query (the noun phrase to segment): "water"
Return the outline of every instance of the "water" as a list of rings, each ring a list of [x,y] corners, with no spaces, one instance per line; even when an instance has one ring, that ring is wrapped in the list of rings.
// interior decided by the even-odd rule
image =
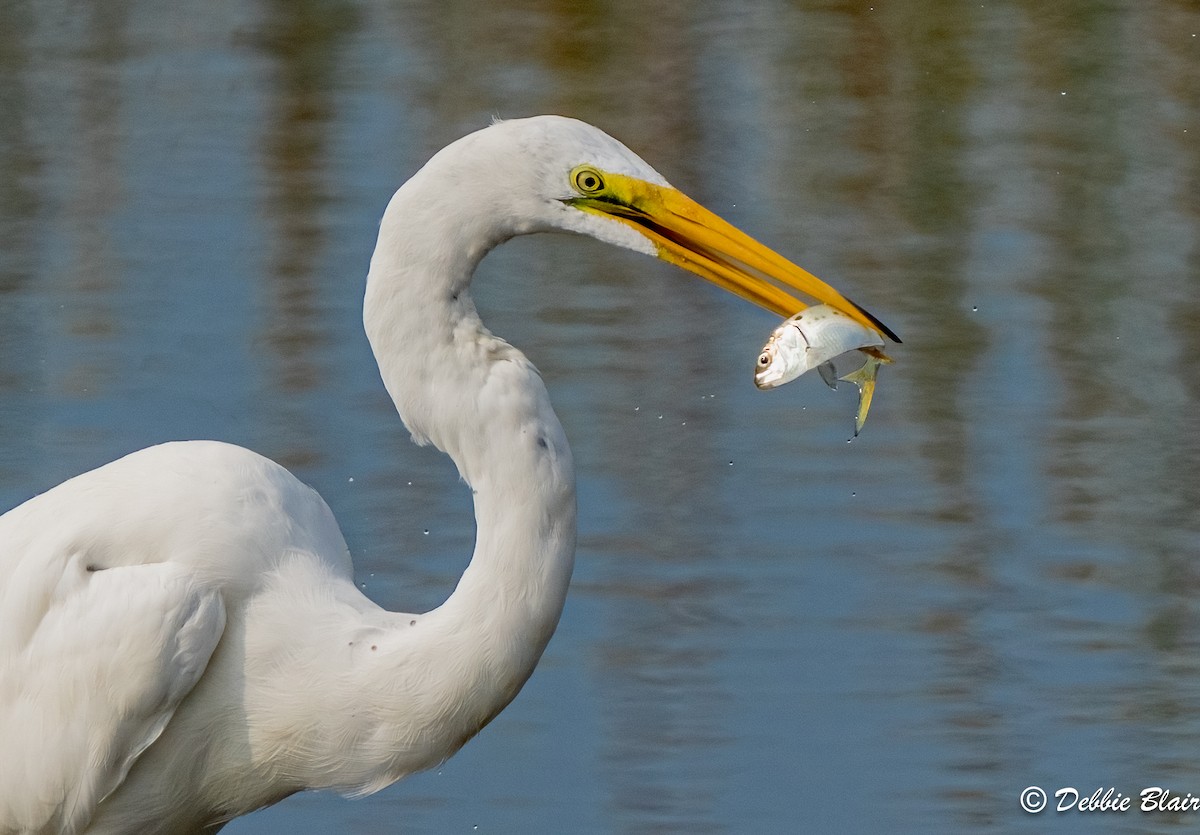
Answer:
[[[578,569],[562,623],[538,671],[512,706],[444,767],[357,802],[311,793],[231,824],[227,832],[497,832],[1034,831],[1128,831],[1195,826],[1196,814],[1024,814],[1017,801],[1024,786],[1200,791],[1200,371],[1200,14],[1190,3],[640,4],[368,4],[314,1],[252,4],[6,3],[0,42],[0,502],[4,507],[130,450],[169,438],[214,437],[245,444],[288,465],[331,503],[355,554],[359,583],[382,605],[413,610],[438,605],[461,572],[473,538],[468,497],[445,458],[410,445],[378,380],[359,321],[362,285],[378,218],[392,190],[438,147],[498,115],[568,112],[616,134],[690,194],[863,302],[906,338],[881,383],[865,434],[850,444],[855,397],[806,379],[769,395],[753,390],[750,368],[772,319],[663,265],[587,241],[542,237],[512,242],[485,261],[476,294],[489,325],[525,349],[542,370],[577,455],[581,509]]]

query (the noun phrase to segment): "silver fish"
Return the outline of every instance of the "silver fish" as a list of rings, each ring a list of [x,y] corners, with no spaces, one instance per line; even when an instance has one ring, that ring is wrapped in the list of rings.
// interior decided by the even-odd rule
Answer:
[[[808,308],[783,322],[773,331],[758,357],[754,377],[755,385],[761,389],[770,389],[786,384],[815,367],[825,382],[834,389],[839,381],[853,382],[858,388],[860,393],[855,432],[856,437],[865,423],[874,393],[876,376],[880,365],[893,361],[881,350],[884,343],[879,334],[827,305],[816,305]],[[840,376],[833,361],[856,350],[865,355],[865,362],[854,371]]]

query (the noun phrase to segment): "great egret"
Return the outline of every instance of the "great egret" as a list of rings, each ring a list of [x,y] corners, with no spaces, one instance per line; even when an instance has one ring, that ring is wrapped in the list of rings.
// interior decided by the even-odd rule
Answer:
[[[445,147],[395,193],[383,217],[365,289],[364,323],[386,387],[417,444],[432,443],[451,457],[473,493],[477,532],[474,554],[455,590],[441,606],[422,615],[386,612],[355,588],[347,546],[326,503],[282,467],[248,450],[214,441],[178,442],[147,448],[70,480],[0,516],[0,832],[175,832],[219,829],[227,820],[311,787],[364,795],[450,757],[512,700],[530,675],[558,623],[572,569],[577,531],[572,455],[539,376],[523,354],[485,329],[468,293],[472,273],[489,249],[516,235],[553,230],[576,232],[668,260],[785,317],[805,305],[768,278],[835,307],[886,336],[892,332],[839,293],[686,198],[626,147],[589,124],[547,116],[494,123]]]

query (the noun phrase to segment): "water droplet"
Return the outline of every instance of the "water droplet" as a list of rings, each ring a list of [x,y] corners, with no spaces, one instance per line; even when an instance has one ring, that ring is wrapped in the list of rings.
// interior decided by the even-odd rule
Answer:
[[[355,479],[353,477],[349,477],[348,479],[348,483],[354,483]]]
[[[428,536],[430,532],[429,529],[424,529],[423,532],[424,535]]]

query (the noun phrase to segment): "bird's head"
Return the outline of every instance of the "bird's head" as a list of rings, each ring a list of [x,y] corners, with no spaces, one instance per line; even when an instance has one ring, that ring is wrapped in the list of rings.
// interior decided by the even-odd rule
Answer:
[[[900,342],[887,326],[829,285],[741,231],[672,187],[661,174],[621,143],[587,123],[557,115],[499,121],[444,148],[427,166],[440,189],[448,182],[470,184],[474,213],[457,215],[464,224],[475,218],[480,225],[479,237],[489,247],[510,236],[537,231],[562,230],[585,234],[606,242],[659,257],[785,318],[809,306],[793,292],[832,306],[885,337]],[[431,202],[446,191],[428,196]]]
[[[823,281],[757,241],[672,187],[663,176],[622,144],[594,126],[564,117],[546,116],[500,123],[492,128],[509,129],[523,140],[531,158],[539,160],[534,172],[544,199],[561,207],[561,212],[551,208],[555,226],[660,257],[786,319],[808,306],[794,292],[830,305],[890,340],[901,341],[884,323]]]

